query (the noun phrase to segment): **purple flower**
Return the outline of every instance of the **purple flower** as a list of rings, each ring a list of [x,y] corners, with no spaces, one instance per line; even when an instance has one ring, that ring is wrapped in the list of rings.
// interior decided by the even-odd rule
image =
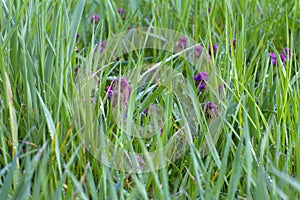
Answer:
[[[107,92],[109,97],[112,98],[113,92],[112,88],[110,86],[106,86],[106,88],[105,88]]]
[[[285,64],[287,60],[287,58],[285,54],[281,53],[280,56],[282,63]]]
[[[106,41],[103,41],[100,46],[100,52],[103,52],[106,47]]]
[[[120,15],[124,14],[124,12],[125,12],[123,8],[120,8],[119,7],[118,12]]]
[[[207,9],[208,13],[212,12],[211,11],[211,8],[209,6]]]
[[[217,50],[217,49],[219,45],[217,42],[216,45],[215,43],[212,47],[210,46],[208,47],[208,51],[209,55],[212,55],[212,53],[215,57]]]
[[[112,102],[112,106],[114,107],[116,106],[118,102],[118,98],[120,98],[120,106],[127,107],[131,92],[132,87],[129,84],[126,79],[122,77],[121,79],[115,80],[112,82],[112,86],[107,86],[106,89],[107,93],[108,91],[108,96],[111,98]]]
[[[234,50],[236,47],[236,40],[237,39],[233,38],[233,42]]]
[[[201,90],[205,89],[206,87],[206,82],[208,79],[208,73],[206,72],[201,72],[196,75],[194,77],[196,87],[200,89]]]
[[[176,45],[180,51],[186,49],[187,41],[186,37],[185,36],[181,36],[176,44]]]
[[[211,117],[216,116],[220,113],[218,111],[218,107],[215,103],[211,102],[208,102],[201,105],[202,109],[206,112],[204,113],[208,115]]]
[[[148,114],[148,108],[146,108],[146,109],[142,111],[142,116],[144,116]]]
[[[199,58],[201,55],[203,51],[203,49],[200,45],[196,45],[194,48],[194,54],[197,59],[199,59]]]
[[[100,16],[98,15],[93,15],[91,18],[91,22],[94,23],[98,23],[100,19]]]
[[[76,39],[77,41],[80,37],[80,34],[77,33],[76,35]]]
[[[277,64],[277,60],[276,56],[274,52],[271,52],[270,54],[270,58],[273,65],[276,66]]]
[[[290,56],[290,52],[289,48],[285,47],[282,53],[279,54],[280,58],[280,59],[284,65],[285,65],[287,61],[288,61]],[[271,52],[270,55],[270,59],[273,65],[276,66],[277,66],[278,62],[277,58],[274,52]]]

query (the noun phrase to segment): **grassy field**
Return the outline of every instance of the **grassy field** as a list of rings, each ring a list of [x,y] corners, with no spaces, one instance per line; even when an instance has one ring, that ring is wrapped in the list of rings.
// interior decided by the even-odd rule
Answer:
[[[63,0],[58,1],[18,0],[2,0],[0,8],[0,171],[0,199],[300,199],[300,50],[300,24],[299,1],[271,0],[258,0],[248,1],[230,0],[186,1],[182,0],[122,1]],[[145,41],[149,36],[165,37],[173,46],[169,49],[162,48],[160,43],[152,41],[153,48],[138,48],[137,43],[127,50],[120,39],[125,38],[135,39],[130,35],[136,30],[145,32]],[[156,32],[158,28],[164,28],[162,32]],[[175,34],[166,36],[169,31]]]

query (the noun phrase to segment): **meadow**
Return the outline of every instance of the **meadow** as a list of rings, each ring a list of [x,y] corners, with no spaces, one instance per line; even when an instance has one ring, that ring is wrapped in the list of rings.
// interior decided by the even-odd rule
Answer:
[[[240,1],[236,0],[212,0],[202,1],[166,0],[125,1],[79,0],[44,1],[34,0],[1,0],[0,12],[0,199],[300,199],[300,55],[300,28],[299,1],[271,0]]]

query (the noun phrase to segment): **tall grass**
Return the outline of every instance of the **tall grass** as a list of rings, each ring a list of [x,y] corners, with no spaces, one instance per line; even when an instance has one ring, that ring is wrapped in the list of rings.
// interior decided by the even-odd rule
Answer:
[[[118,199],[238,199],[293,199],[300,198],[300,125],[299,121],[300,89],[299,44],[300,46],[299,1],[268,0],[242,1],[234,0],[186,1],[180,0],[158,1],[48,1],[26,0],[2,1],[0,9],[0,75],[0,199]],[[96,46],[106,39],[129,29],[152,26],[171,29],[188,36],[207,47],[219,42],[216,54],[211,57],[212,65],[217,67],[225,85],[226,97],[224,101],[226,112],[219,139],[207,154],[203,157],[198,140],[188,148],[184,155],[163,168],[145,173],[132,173],[115,170],[98,161],[85,147],[82,137],[83,131],[77,126],[74,105],[77,75],[76,69],[85,67]],[[102,110],[95,110],[95,115],[101,113],[98,126],[114,144],[143,152],[147,150],[147,140],[132,141],[128,140],[116,126],[105,88],[114,77],[120,77],[144,63],[157,63],[171,55],[158,49],[148,52],[131,52],[103,70],[99,76],[99,100],[97,104]],[[167,129],[172,136],[177,130],[172,121],[173,99],[161,93],[165,108],[163,133]],[[192,77],[200,69],[190,68],[188,63],[180,59],[174,59],[169,63],[170,67],[186,74],[188,81],[193,82]],[[280,54],[285,46],[290,48],[290,57],[285,66],[280,60]],[[166,144],[168,137],[157,137],[151,141],[161,145]],[[273,66],[269,53],[274,51],[278,60],[277,66]],[[100,22],[91,23],[91,17],[94,13],[100,15]],[[135,100],[130,102],[129,107],[133,115]],[[125,14],[120,15],[117,11],[119,7],[124,8]],[[204,121],[201,125],[202,130],[208,129]],[[93,122],[86,120],[87,126],[94,126]],[[79,106],[80,111],[86,108]],[[81,36],[76,39],[77,32]],[[134,78],[129,82],[134,84]],[[202,117],[203,113],[196,113]]]

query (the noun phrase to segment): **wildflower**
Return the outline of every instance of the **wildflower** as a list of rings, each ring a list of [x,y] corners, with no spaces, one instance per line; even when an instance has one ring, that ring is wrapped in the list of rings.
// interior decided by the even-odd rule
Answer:
[[[146,110],[143,110],[141,115],[144,116],[148,114],[148,108],[144,109]]]
[[[284,63],[285,64],[287,60],[287,58],[285,54],[281,53],[280,56],[282,63]]]
[[[208,48],[208,52],[211,56],[213,54],[215,57],[217,50],[217,49],[219,45],[218,43],[214,44],[212,47],[212,48],[210,47]]]
[[[132,87],[129,84],[126,79],[122,77],[122,78],[113,81],[112,86],[107,86],[106,89],[107,93],[108,91],[108,95],[112,100],[112,105],[114,108],[117,104],[119,96],[120,98],[120,106],[124,106],[127,107],[131,92]]]
[[[233,42],[234,50],[236,47],[236,37],[235,39],[234,37]]]
[[[282,53],[279,54],[280,58],[280,59],[284,65],[285,65],[288,60],[290,56],[290,52],[289,48],[285,47]],[[271,52],[270,54],[270,58],[273,65],[276,66],[277,66],[278,62],[277,58],[274,52]]]
[[[187,41],[185,36],[181,36],[179,39],[179,40],[176,44],[176,45],[180,51],[186,49]]]
[[[208,13],[212,12],[211,11],[211,8],[209,6],[207,9]]]
[[[208,79],[208,73],[206,72],[201,72],[196,75],[194,77],[196,87],[197,87],[201,90],[202,90],[206,88],[206,82]]]
[[[120,15],[124,14],[124,12],[125,12],[123,8],[120,8],[119,7],[118,12]]]
[[[215,103],[211,102],[208,102],[201,105],[202,109],[206,112],[204,113],[208,115],[211,117],[216,116],[220,113],[218,111],[218,107]]]
[[[98,15],[93,15],[91,18],[91,22],[94,23],[98,23],[100,19],[100,16]]]
[[[276,56],[274,52],[271,52],[270,55],[270,57],[272,64],[276,66],[277,64],[277,60]]]
[[[77,33],[76,35],[76,39],[77,41],[80,37],[80,34]]]
[[[100,52],[103,52],[106,47],[106,43],[107,45],[106,41],[103,41],[100,46]]]

